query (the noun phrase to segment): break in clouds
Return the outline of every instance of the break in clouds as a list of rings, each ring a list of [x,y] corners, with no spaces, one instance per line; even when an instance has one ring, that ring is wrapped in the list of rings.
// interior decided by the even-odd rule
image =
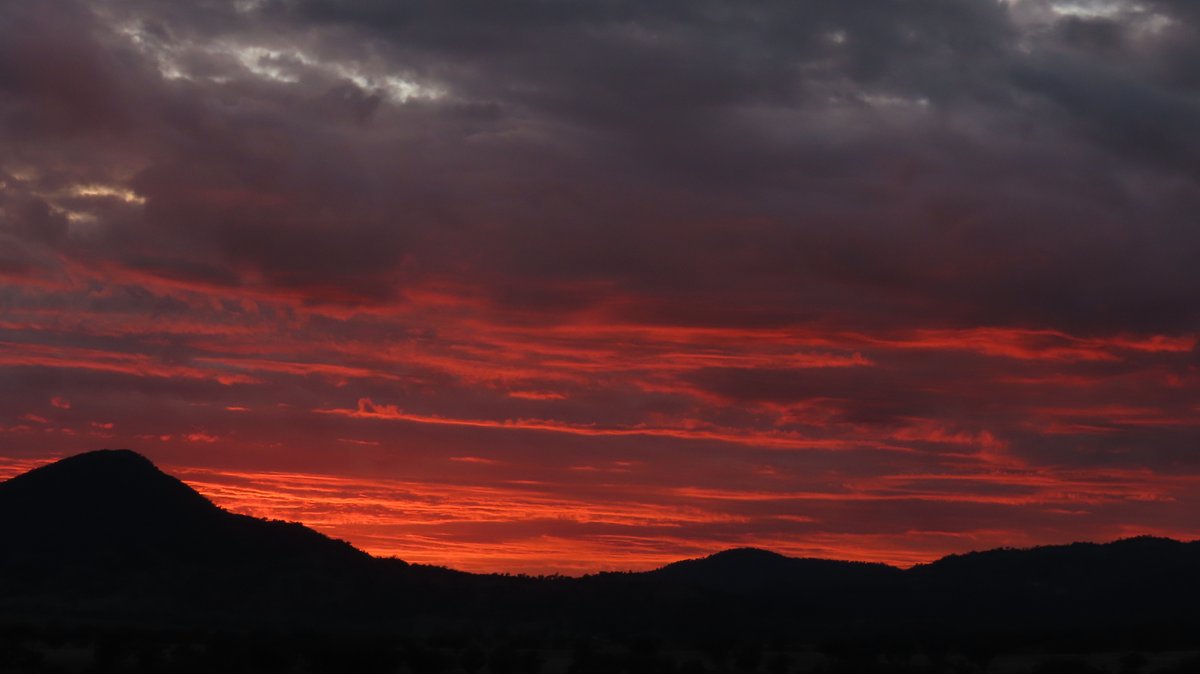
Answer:
[[[806,554],[911,562],[962,549],[1151,533],[1195,537],[1200,476],[1197,335],[1200,330],[1200,11],[1191,0],[807,0],[784,2],[455,2],[309,1],[0,3],[0,436],[8,467],[99,446],[131,446],[177,469],[224,506],[303,521],[377,552],[479,570],[625,569],[741,543]]]

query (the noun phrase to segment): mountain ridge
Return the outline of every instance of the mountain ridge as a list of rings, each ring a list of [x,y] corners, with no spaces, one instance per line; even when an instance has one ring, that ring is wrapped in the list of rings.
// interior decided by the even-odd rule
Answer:
[[[63,604],[75,606],[78,613],[149,615],[234,613],[256,606],[278,606],[299,587],[311,587],[315,598],[336,584],[322,579],[323,574],[368,565],[373,558],[343,541],[337,541],[300,524],[264,520],[225,511],[181,481],[161,471],[147,458],[128,450],[96,450],[41,466],[0,483],[0,606],[22,606],[35,613],[60,611]]]
[[[1200,626],[1200,616],[1186,607],[1200,603],[1200,543],[1139,536],[1111,542],[987,550],[954,555],[906,569],[876,563],[793,557],[757,548],[735,548],[641,572],[592,574],[578,579],[475,574],[378,558],[296,523],[263,520],[227,512],[141,456],[127,450],[99,450],[42,466],[0,484],[0,616],[61,615],[65,604],[80,621],[121,615],[128,619],[268,623],[419,625],[574,625],[577,629],[698,633],[718,627],[746,634],[835,633],[839,630],[923,630],[944,633],[987,629],[1110,630],[1129,625],[1169,635]]]
[[[0,525],[12,526],[13,522],[6,522],[5,499],[18,495],[24,498],[34,497],[36,509],[43,514],[62,514],[60,493],[68,489],[82,491],[88,499],[102,493],[118,496],[100,508],[71,510],[71,514],[89,519],[112,513],[114,502],[123,515],[200,519],[206,517],[228,516],[258,522],[304,528],[324,538],[354,548],[352,544],[328,536],[297,522],[264,519],[228,512],[181,480],[163,471],[147,457],[130,449],[98,449],[69,456],[37,467],[0,482]],[[748,565],[782,568],[802,563],[812,565],[839,564],[877,570],[907,571],[972,563],[1005,556],[1083,548],[1093,549],[1108,546],[1171,549],[1198,543],[1151,535],[1137,535],[1105,542],[1079,541],[1023,547],[1011,546],[954,553],[906,568],[885,563],[833,558],[792,556],[764,548],[745,546],[723,549],[700,557],[680,559],[646,571],[618,572],[686,576],[695,569],[707,569],[723,573]],[[151,509],[133,508],[139,499],[146,500]],[[29,524],[29,517],[7,518]],[[362,556],[370,554],[355,548]]]

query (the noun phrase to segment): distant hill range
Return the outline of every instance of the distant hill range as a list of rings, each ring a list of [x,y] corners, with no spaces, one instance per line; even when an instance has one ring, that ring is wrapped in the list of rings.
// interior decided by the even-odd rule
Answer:
[[[283,625],[479,629],[524,627],[572,630],[737,635],[812,634],[814,639],[853,634],[1011,634],[1015,640],[1048,634],[1188,640],[1200,635],[1200,543],[1143,537],[1103,544],[1079,543],[1022,550],[1005,549],[951,556],[906,570],[879,564],[791,558],[758,549],[735,549],[641,573],[607,573],[578,578],[535,578],[472,574],[375,558],[298,524],[261,520],[224,511],[138,454],[124,450],[101,450],[64,459],[0,483],[0,621],[115,621],[158,624]]]

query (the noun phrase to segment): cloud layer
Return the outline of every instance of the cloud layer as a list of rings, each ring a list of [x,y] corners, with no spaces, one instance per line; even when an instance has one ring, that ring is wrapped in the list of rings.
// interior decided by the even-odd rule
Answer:
[[[1193,261],[1200,258],[1200,14],[1189,0],[916,0],[767,2],[406,2],[286,0],[0,3],[0,451],[8,468],[95,446],[131,446],[184,473],[221,503],[247,512],[300,519],[378,552],[479,570],[571,570],[639,567],[732,545],[909,563],[960,549],[1152,533],[1197,537],[1200,494],[1200,280]]]

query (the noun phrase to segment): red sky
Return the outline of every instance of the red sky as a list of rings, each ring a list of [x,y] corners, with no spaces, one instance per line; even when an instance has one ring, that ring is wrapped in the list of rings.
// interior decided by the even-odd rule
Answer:
[[[862,14],[842,3],[642,5],[636,10],[519,4],[510,14],[313,1],[180,5],[155,3],[0,4],[0,388],[0,476],[89,448],[135,448],[230,510],[302,522],[377,554],[477,571],[571,572],[643,568],[747,544],[789,553],[910,564],[969,549],[1150,535],[1200,537],[1200,241],[1199,84],[1191,74],[1200,19],[1189,3],[1099,1],[1088,11],[1039,0],[916,3]]]

